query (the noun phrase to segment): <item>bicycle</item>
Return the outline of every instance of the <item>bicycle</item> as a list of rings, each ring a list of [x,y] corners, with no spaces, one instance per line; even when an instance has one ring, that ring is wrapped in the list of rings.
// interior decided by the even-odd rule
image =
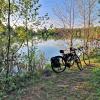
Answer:
[[[73,61],[74,64],[74,61],[77,65],[78,68],[80,68],[78,69],[82,71],[83,70],[82,65],[80,59],[77,55],[76,53],[76,49],[72,48],[70,48],[70,50],[71,52],[66,54],[65,55],[64,50],[60,50],[60,53],[62,53],[62,56],[56,56],[51,58],[51,66],[53,71],[57,73],[61,73],[61,72],[65,71],[66,67],[70,67],[69,68],[73,65],[71,65]]]

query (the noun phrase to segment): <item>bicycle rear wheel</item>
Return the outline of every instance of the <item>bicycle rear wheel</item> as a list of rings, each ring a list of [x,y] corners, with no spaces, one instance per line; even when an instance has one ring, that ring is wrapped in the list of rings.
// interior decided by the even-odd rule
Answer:
[[[62,56],[56,56],[56,58],[55,56],[53,60],[51,57],[51,65],[52,69],[55,73],[59,73],[63,72],[66,68],[66,65],[64,60]],[[54,61],[54,59],[55,59],[55,60]]]
[[[90,65],[90,60],[89,56],[85,53],[83,53],[83,59],[84,63],[88,66]]]
[[[79,70],[82,71],[83,69],[81,62],[79,57],[77,56],[75,61]]]

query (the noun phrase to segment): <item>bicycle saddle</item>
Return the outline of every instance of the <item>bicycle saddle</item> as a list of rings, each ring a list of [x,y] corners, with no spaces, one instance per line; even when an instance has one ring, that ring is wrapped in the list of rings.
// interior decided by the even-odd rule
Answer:
[[[60,53],[64,53],[64,50],[60,50]]]

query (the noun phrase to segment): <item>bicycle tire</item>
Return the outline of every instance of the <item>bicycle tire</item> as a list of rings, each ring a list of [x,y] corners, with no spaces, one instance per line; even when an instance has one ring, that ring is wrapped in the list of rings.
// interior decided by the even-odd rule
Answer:
[[[79,70],[82,71],[83,69],[80,58],[77,56],[75,61]]]
[[[83,53],[83,59],[84,63],[88,66],[90,65],[90,59],[88,55],[89,54]]]
[[[56,55],[57,59],[60,59],[62,63],[62,65],[61,64],[60,62],[60,67],[55,67],[53,63],[51,61],[51,66],[53,71],[56,73],[60,73],[65,71],[66,67],[65,61],[64,60],[62,56],[57,56]],[[63,68],[62,66],[63,65]]]

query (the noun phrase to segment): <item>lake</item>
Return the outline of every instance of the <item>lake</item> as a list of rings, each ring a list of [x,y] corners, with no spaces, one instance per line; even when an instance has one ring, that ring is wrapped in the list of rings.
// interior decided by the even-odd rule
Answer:
[[[43,41],[43,40],[37,43],[35,43],[35,46],[39,52],[37,53],[41,53],[40,52],[44,54],[45,58],[48,60],[50,60],[50,58],[55,56],[60,55],[59,51],[62,50],[68,49],[69,47],[70,41],[68,40],[56,40],[50,39],[52,40]],[[79,39],[73,39],[73,46],[76,47],[80,45],[81,46],[83,46],[83,40]],[[27,52],[27,47],[22,47],[20,50],[20,52],[24,52],[22,51]]]
[[[49,41],[44,41],[40,43],[37,44],[38,49],[43,52],[44,52],[46,59],[49,59],[54,56],[60,55],[60,52],[58,51],[62,50],[66,50],[66,48],[69,52],[68,48],[69,50],[69,42],[71,41],[67,40],[47,40]],[[73,46],[76,47],[80,44],[82,46],[83,45],[83,41],[81,40],[73,40]]]

